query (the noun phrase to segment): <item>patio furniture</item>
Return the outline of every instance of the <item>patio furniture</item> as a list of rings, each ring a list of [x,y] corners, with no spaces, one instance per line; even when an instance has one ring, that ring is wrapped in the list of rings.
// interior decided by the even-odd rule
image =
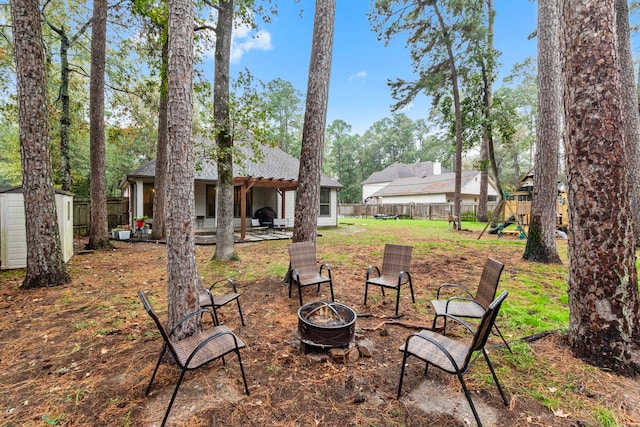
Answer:
[[[331,301],[334,301],[334,295],[331,274],[331,270],[329,264],[321,264],[319,268],[317,267],[316,248],[314,242],[306,241],[308,242],[299,242],[290,244],[288,248],[290,259],[290,270],[288,275],[289,289],[289,298],[291,298],[291,291],[293,284],[297,285],[298,289],[300,305],[303,306],[302,297],[302,288],[309,286],[317,285],[317,292],[319,292],[321,284],[328,283],[330,288],[331,296]],[[323,270],[326,270],[326,275],[323,275]]]
[[[210,313],[213,319],[213,313],[205,309],[201,309],[185,316],[167,333],[143,292],[139,290],[138,295],[146,311],[154,321],[163,338],[164,343],[147,389],[144,395],[148,395],[161,362],[167,349],[170,353],[181,372],[164,416],[161,427],[165,425],[176,396],[186,371],[198,369],[219,358],[225,363],[224,356],[232,352],[237,355],[246,395],[250,395],[239,350],[247,346],[224,325],[211,328],[180,340],[175,338],[174,334],[181,324],[194,316],[200,316],[204,313]]]
[[[273,221],[273,228],[274,230],[278,230],[285,231],[288,225],[288,220],[285,218],[274,218]]]
[[[470,318],[482,318],[486,309],[495,297],[501,274],[504,268],[504,264],[489,257],[485,263],[475,297],[464,285],[448,283],[440,285],[437,290],[436,300],[432,300],[431,303],[435,311],[435,316],[433,321],[432,330],[435,330],[437,321],[440,316],[444,318],[443,332],[446,336],[447,317],[445,314],[449,314],[457,317]],[[441,291],[450,288],[462,295],[455,295],[447,299],[440,299]],[[502,340],[507,348],[511,351],[510,347],[502,334],[496,325],[494,325],[495,330]]]
[[[225,278],[215,282],[208,288],[201,288],[198,290],[199,302],[200,308],[211,308],[214,316],[214,324],[219,325],[217,310],[221,307],[233,301],[236,301],[242,326],[246,326],[244,321],[239,298],[242,295],[238,293],[235,281],[229,278]],[[220,288],[219,283],[227,282],[229,292],[219,295],[215,295],[216,291]]]
[[[268,226],[264,225],[261,225],[260,221],[261,220],[257,218],[253,218],[252,220],[251,218],[251,231],[266,233],[268,230]]]
[[[469,345],[429,330],[423,330],[418,333],[411,334],[400,349],[403,353],[400,378],[397,395],[399,399],[401,392],[407,358],[412,355],[426,362],[425,376],[430,364],[446,372],[457,376],[478,426],[482,425],[463,376],[473,365],[479,356],[483,354],[504,403],[506,407],[509,403],[499,382],[485,348],[488,336],[492,329],[502,303],[508,294],[505,290],[496,300],[489,304],[483,315],[476,333],[467,323],[449,313],[442,315],[458,322],[473,335],[473,339]]]
[[[401,285],[408,284],[410,289],[413,303],[415,302],[411,276],[409,271],[411,262],[412,246],[389,244],[385,244],[382,266],[382,271],[376,266],[368,266],[366,273],[364,304],[366,306],[369,285],[381,286],[383,297],[385,294],[385,288],[396,289],[397,294],[396,296],[395,317],[398,317],[398,313]]]

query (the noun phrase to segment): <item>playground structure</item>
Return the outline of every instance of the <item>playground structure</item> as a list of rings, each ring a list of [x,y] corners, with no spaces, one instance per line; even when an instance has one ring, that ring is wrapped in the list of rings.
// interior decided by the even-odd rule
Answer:
[[[531,170],[521,181],[521,186],[517,191],[511,192],[505,192],[502,201],[497,207],[496,214],[500,215],[501,221],[498,226],[488,230],[488,234],[497,234],[500,239],[504,234],[511,235],[515,235],[522,239],[526,238],[531,219],[531,208],[533,181],[533,175]],[[556,229],[566,232],[568,225],[568,209],[567,196],[563,187],[559,185],[556,204],[557,219],[556,224]],[[515,224],[515,229],[506,229],[511,225]]]

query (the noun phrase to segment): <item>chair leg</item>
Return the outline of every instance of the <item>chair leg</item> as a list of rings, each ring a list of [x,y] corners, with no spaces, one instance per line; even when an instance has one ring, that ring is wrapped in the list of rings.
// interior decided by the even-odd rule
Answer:
[[[434,317],[434,318],[431,330],[434,331],[435,331],[436,327],[437,320],[439,316],[438,317],[437,312]]]
[[[219,320],[217,314],[217,312],[215,304],[213,304],[212,307],[212,309],[214,317],[214,326],[219,326]]]
[[[166,344],[164,344],[161,351],[156,365],[151,378],[148,386],[145,392],[145,395],[148,395],[149,393],[154,380],[155,376],[160,365],[164,354],[166,350]]]
[[[412,299],[412,301],[415,305],[415,300],[414,293],[412,285],[412,281],[410,278],[408,282],[410,290]]]
[[[406,362],[409,353],[405,350],[403,353],[403,358],[401,367],[401,371],[398,388],[397,395],[398,398],[400,398],[404,375]]]
[[[236,299],[237,304],[238,308],[238,310],[241,321],[242,326],[246,326],[244,321],[243,316],[239,299]]]
[[[300,306],[304,305],[303,304],[302,295],[302,287],[299,282],[298,284],[298,288],[299,298]]]
[[[246,395],[250,395],[247,382],[240,354],[239,350],[235,350],[238,360],[240,367],[242,377],[245,389],[245,391]]]
[[[333,288],[332,283],[332,281],[330,281],[329,284],[330,288],[331,298],[332,302],[335,301]]]
[[[161,424],[161,427],[165,427],[164,426],[167,420],[171,409],[173,404],[179,388],[184,377],[184,375],[186,371],[186,369],[182,369],[177,383],[172,396],[168,407],[165,413],[165,415]]]
[[[398,314],[399,307],[400,293],[400,286],[398,286],[397,291],[396,301],[395,312],[395,316],[393,317],[399,317]]]
[[[492,374],[494,380],[503,400],[503,402],[507,407],[508,405],[508,401],[500,384],[496,375],[493,367],[492,364],[489,359],[485,349],[483,347],[483,354],[489,368]]]
[[[362,305],[366,305],[367,301],[368,288],[368,284],[369,283],[365,282],[365,287],[364,304]]]
[[[462,375],[460,372],[457,372],[457,375],[462,387],[468,402],[472,411],[478,427],[482,427],[482,424],[474,404],[473,403],[471,396]]]
[[[291,298],[292,286],[292,280],[293,282],[291,275],[289,278],[289,286],[288,297]],[[289,274],[293,275],[292,274],[291,271]]]

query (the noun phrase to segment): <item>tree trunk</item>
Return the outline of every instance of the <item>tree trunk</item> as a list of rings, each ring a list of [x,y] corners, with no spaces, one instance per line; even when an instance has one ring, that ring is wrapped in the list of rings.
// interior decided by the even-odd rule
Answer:
[[[532,261],[546,263],[561,263],[557,250],[555,233],[557,219],[558,171],[559,144],[561,128],[561,100],[559,19],[558,0],[538,0],[538,116],[536,134],[536,147],[530,224],[526,246],[523,258]]]
[[[155,191],[153,205],[153,214],[152,239],[159,240],[166,238],[165,227],[166,220],[167,170],[168,131],[167,126],[167,88],[168,46],[165,41],[162,50],[161,77],[160,99],[159,103],[158,124],[157,150],[154,187]]]
[[[620,73],[624,116],[623,124],[625,144],[625,152],[627,163],[627,173],[629,182],[631,210],[633,219],[633,232],[636,246],[640,245],[640,115],[638,109],[638,103],[637,86],[635,81],[631,48],[628,4],[626,0],[616,0],[616,26],[618,41],[618,50],[620,65]]]
[[[169,156],[167,198],[172,201],[168,205],[167,230],[167,270],[168,302],[168,323],[170,329],[187,313],[195,311],[199,308],[197,293],[199,279],[195,256],[194,231],[194,198],[193,113],[193,69],[194,3],[189,0],[169,0],[169,21],[168,104]],[[192,334],[199,329],[196,315],[191,320],[184,323],[176,333],[177,340]]]
[[[492,95],[492,83],[494,78],[493,65],[493,58],[495,55],[493,46],[494,36],[494,30],[495,12],[493,8],[493,0],[487,0],[487,15],[488,19],[487,26],[487,40],[489,56],[488,60],[483,59],[481,63],[483,82],[483,117],[484,121],[483,128],[483,135],[480,153],[480,160],[481,164],[480,168],[481,176],[480,189],[477,218],[478,222],[488,222],[488,210],[487,206],[488,200],[489,169],[490,165],[489,158],[489,142],[492,138],[492,104],[493,100]]]
[[[218,131],[216,138],[219,150],[217,159],[218,175],[218,206],[216,244],[213,259],[222,260],[231,260],[237,257],[235,250],[233,230],[234,210],[233,143],[233,137],[230,124],[229,101],[231,38],[233,26],[233,16],[234,4],[233,0],[224,0],[219,3],[216,37],[214,83],[214,114],[215,124]]]
[[[561,53],[565,111],[565,131],[564,136],[567,165],[569,213],[569,305],[570,311],[569,342],[574,354],[592,364],[620,374],[631,375],[640,374],[640,308],[634,244],[624,144],[622,101],[616,46],[614,0],[603,0],[596,2],[585,0],[564,0],[562,4],[563,40]]]
[[[90,106],[90,155],[91,177],[90,182],[91,196],[91,211],[90,232],[88,248],[93,249],[112,246],[108,236],[108,223],[106,183],[105,148],[104,100],[107,14],[107,0],[94,0],[91,48]]]
[[[64,262],[61,248],[50,159],[44,54],[44,48],[42,40],[39,2],[35,0],[12,0],[11,6],[16,68],[23,190],[26,221],[27,264],[25,277],[21,286],[25,288],[46,287],[70,283],[71,279]]]
[[[59,34],[60,38],[60,54],[61,58],[60,73],[61,77],[59,95],[61,103],[60,130],[60,173],[61,189],[67,191],[71,191],[71,180],[69,150],[69,128],[71,123],[70,112],[69,79],[69,70],[68,57],[69,41],[63,28]]]
[[[317,221],[319,213],[320,183],[327,110],[331,67],[336,0],[316,0],[312,46],[308,78],[307,94],[300,161],[298,184],[296,195],[293,242],[311,241],[316,243],[317,227]]]
[[[455,140],[456,142],[454,168],[455,177],[454,192],[454,215],[459,219],[461,214],[460,207],[461,203],[462,167],[462,117],[460,95],[458,77],[458,73],[452,46],[452,41],[449,35],[449,30],[444,21],[436,2],[434,1],[432,5],[437,16],[446,45],[448,54],[448,58],[454,103],[455,119]],[[454,228],[460,230],[461,220],[454,223]]]

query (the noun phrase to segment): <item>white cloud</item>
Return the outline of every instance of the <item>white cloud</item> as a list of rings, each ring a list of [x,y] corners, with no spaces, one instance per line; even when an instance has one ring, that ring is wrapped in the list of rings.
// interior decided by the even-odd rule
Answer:
[[[348,80],[350,81],[357,80],[362,80],[366,79],[367,75],[367,72],[365,71],[360,71],[356,73],[351,75]]]
[[[233,34],[233,38],[231,41],[231,63],[238,63],[244,54],[252,50],[270,50],[274,47],[271,44],[271,34],[266,31],[259,31],[253,35],[251,31],[239,30]]]

